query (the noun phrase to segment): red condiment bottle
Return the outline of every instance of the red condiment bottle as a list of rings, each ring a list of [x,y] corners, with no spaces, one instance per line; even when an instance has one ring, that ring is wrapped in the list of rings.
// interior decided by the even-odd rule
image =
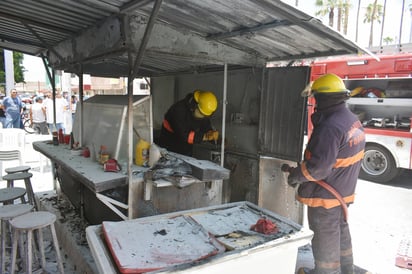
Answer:
[[[64,139],[63,130],[61,129],[59,129],[58,134],[58,140],[60,144],[64,143]]]

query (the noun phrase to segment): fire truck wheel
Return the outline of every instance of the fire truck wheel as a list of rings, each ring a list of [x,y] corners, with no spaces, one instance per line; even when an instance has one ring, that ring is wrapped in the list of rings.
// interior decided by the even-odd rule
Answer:
[[[400,174],[400,170],[396,166],[395,160],[389,151],[385,148],[379,145],[375,144],[367,144],[365,148],[365,152],[360,171],[359,178],[366,180],[381,183],[386,183],[393,179]]]

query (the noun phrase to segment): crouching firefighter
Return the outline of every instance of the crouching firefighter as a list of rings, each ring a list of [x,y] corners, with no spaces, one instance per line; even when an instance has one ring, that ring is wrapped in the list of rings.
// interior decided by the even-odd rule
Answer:
[[[168,150],[185,155],[192,156],[193,152],[193,144],[202,142],[203,141],[212,141],[217,142],[219,135],[218,131],[214,130],[212,127],[210,118],[216,110],[218,105],[217,99],[213,92],[196,90],[192,93],[190,93],[183,99],[173,104],[165,114],[162,126],[158,145],[167,149]]]

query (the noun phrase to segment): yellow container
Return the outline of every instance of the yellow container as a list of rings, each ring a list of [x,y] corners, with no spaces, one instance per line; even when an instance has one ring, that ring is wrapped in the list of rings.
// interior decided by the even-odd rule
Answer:
[[[146,141],[142,139],[141,138],[137,144],[136,143],[135,156],[135,164],[139,166],[142,166],[148,162],[149,158],[149,154],[150,144]]]
[[[109,160],[110,156],[110,155],[106,153],[102,153],[100,156],[100,158],[99,163],[103,165],[104,164]]]

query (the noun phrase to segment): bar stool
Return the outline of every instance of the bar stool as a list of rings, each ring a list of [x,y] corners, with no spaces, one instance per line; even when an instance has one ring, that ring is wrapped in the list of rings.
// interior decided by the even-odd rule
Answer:
[[[7,174],[12,174],[22,172],[27,172],[32,168],[29,166],[16,166],[14,167],[6,168],[5,171]]]
[[[8,205],[0,206],[0,210],[1,232],[1,273],[5,273],[5,265],[6,243],[6,238],[9,233],[7,233],[8,227],[7,228],[8,221],[15,217],[28,213],[33,209],[33,206],[28,204],[15,204],[11,205]],[[11,240],[10,243],[12,242]]]
[[[44,247],[42,229],[49,226],[51,231],[59,269],[62,274],[64,273],[64,270],[58,242],[54,225],[56,218],[55,214],[45,211],[38,211],[34,212],[31,212],[17,217],[10,220],[10,224],[13,230],[13,237],[12,254],[11,269],[10,273],[14,274],[16,266],[17,244],[19,237],[24,235],[25,231],[27,235],[26,246],[26,253],[25,251],[26,259],[26,273],[32,273],[32,245],[33,231],[38,231],[38,245],[40,250],[41,260],[41,266],[45,272],[46,266],[46,260],[44,251]]]
[[[4,188],[0,189],[0,203],[4,204],[2,205],[13,203],[15,199],[16,200],[20,198],[22,204],[26,203],[24,196],[25,196],[26,192],[27,191],[23,188],[17,187],[11,187],[9,188]]]
[[[36,201],[30,178],[34,175],[33,174],[29,172],[20,172],[18,173],[13,173],[3,176],[3,180],[7,180],[7,187],[13,187],[14,185],[14,181],[19,180],[24,180],[26,190],[28,198],[29,203],[33,205],[37,211],[39,208]]]

